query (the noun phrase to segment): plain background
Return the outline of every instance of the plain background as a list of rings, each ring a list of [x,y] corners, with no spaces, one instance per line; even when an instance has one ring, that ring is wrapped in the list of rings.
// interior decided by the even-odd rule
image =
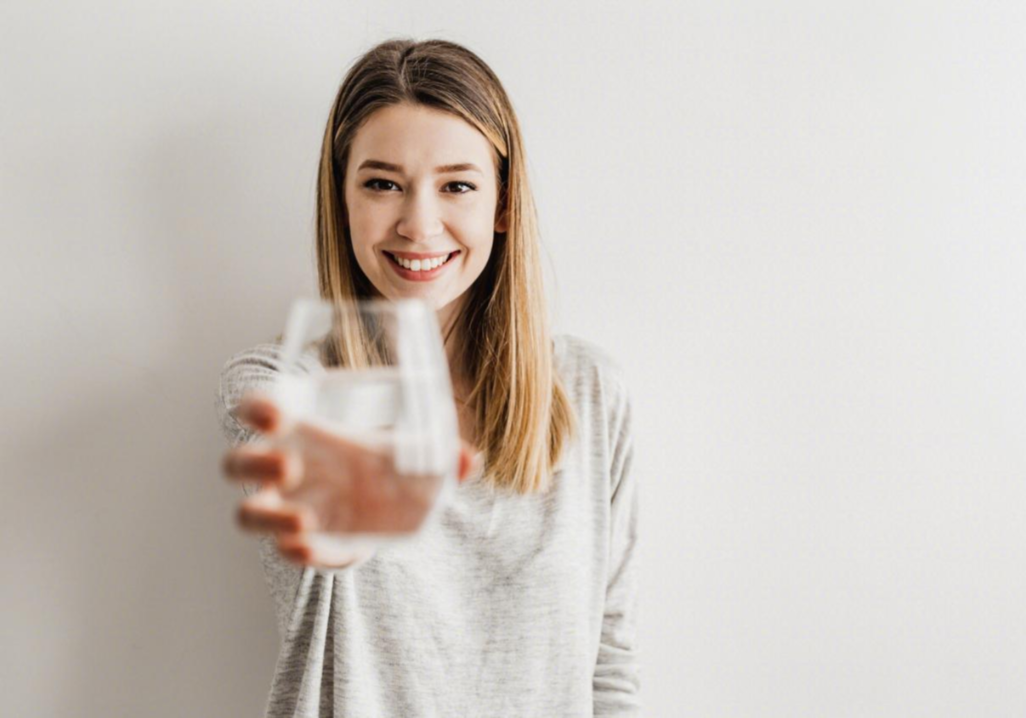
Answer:
[[[625,366],[635,405],[637,478],[643,488],[641,648],[645,702],[650,716],[1021,716],[1026,714],[1026,456],[1026,280],[1026,12],[1022,3],[859,2],[558,4],[177,2],[5,3],[1,11],[0,201],[3,352],[0,632],[0,714],[12,716],[257,716],[263,709],[277,653],[277,634],[254,540],[231,524],[240,492],[218,475],[224,445],[213,410],[218,374],[227,356],[279,332],[292,297],[315,292],[312,246],[315,167],[327,111],[347,66],[372,45],[396,34],[453,39],[478,52],[502,78],[522,121],[540,214],[554,327],[598,342]]]

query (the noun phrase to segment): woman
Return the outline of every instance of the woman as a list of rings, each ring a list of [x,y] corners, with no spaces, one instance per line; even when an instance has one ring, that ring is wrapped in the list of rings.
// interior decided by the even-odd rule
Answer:
[[[518,121],[500,81],[477,55],[451,42],[392,40],[371,49],[347,73],[332,107],[322,146],[317,197],[317,262],[322,299],[421,297],[436,309],[445,338],[463,443],[459,486],[436,522],[410,542],[371,555],[323,556],[305,538],[317,528],[317,514],[290,500],[305,484],[303,457],[245,446],[254,436],[285,432],[274,404],[259,395],[281,368],[277,343],[262,344],[231,357],[222,371],[218,404],[224,433],[233,446],[224,459],[228,479],[261,486],[239,508],[241,526],[261,533],[261,556],[277,612],[282,644],[267,708],[267,716],[549,716],[636,715],[638,708],[638,672],[635,647],[637,493],[631,471],[631,408],[619,366],[595,344],[567,335],[549,337],[535,218]],[[445,264],[426,281],[416,281],[413,258],[444,258]]]

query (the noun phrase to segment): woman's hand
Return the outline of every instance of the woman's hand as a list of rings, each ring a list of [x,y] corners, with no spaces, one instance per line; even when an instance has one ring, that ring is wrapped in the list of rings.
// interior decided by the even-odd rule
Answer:
[[[440,476],[398,476],[391,455],[303,423],[285,427],[282,415],[271,399],[258,393],[244,396],[236,413],[239,422],[269,437],[289,436],[291,448],[265,448],[249,445],[238,446],[225,454],[222,467],[225,477],[232,482],[258,482],[261,488],[241,502],[236,518],[242,530],[275,533],[279,552],[294,562],[324,568],[344,568],[367,558],[374,552],[334,552],[309,540],[312,532],[400,533],[416,531],[430,510],[444,478]],[[461,441],[458,476],[462,482],[474,468],[472,447]]]

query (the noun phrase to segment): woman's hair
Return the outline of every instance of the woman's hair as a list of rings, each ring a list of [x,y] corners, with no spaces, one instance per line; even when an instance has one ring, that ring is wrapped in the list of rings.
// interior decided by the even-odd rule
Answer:
[[[345,171],[352,142],[357,131],[376,110],[402,103],[425,106],[453,114],[477,128],[493,145],[498,177],[498,215],[505,213],[506,232],[495,232],[492,253],[481,275],[470,287],[453,326],[461,340],[454,362],[473,387],[466,402],[480,426],[485,474],[494,485],[525,493],[547,490],[551,482],[552,472],[575,429],[573,410],[554,365],[553,345],[548,331],[536,213],[528,181],[523,142],[515,112],[498,78],[480,57],[464,47],[444,40],[391,39],[372,48],[356,61],[345,76],[332,107],[321,150],[317,195],[317,259],[320,296],[331,301],[373,297],[375,290],[356,262],[349,233],[344,196]],[[363,334],[356,332],[346,341],[354,350],[340,352],[356,361],[371,348],[354,346]]]

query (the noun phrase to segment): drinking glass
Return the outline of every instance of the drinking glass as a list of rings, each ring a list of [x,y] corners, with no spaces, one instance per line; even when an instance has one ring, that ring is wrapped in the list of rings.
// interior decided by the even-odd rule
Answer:
[[[302,298],[292,304],[283,335],[281,353],[282,368],[270,392],[290,428],[273,442],[298,452],[304,463],[304,479],[291,495],[283,490],[282,498],[316,507],[317,530],[307,536],[310,544],[326,552],[378,546],[411,538],[437,517],[438,510],[456,484],[459,458],[459,431],[449,369],[435,312],[419,299],[367,299],[339,302]]]

